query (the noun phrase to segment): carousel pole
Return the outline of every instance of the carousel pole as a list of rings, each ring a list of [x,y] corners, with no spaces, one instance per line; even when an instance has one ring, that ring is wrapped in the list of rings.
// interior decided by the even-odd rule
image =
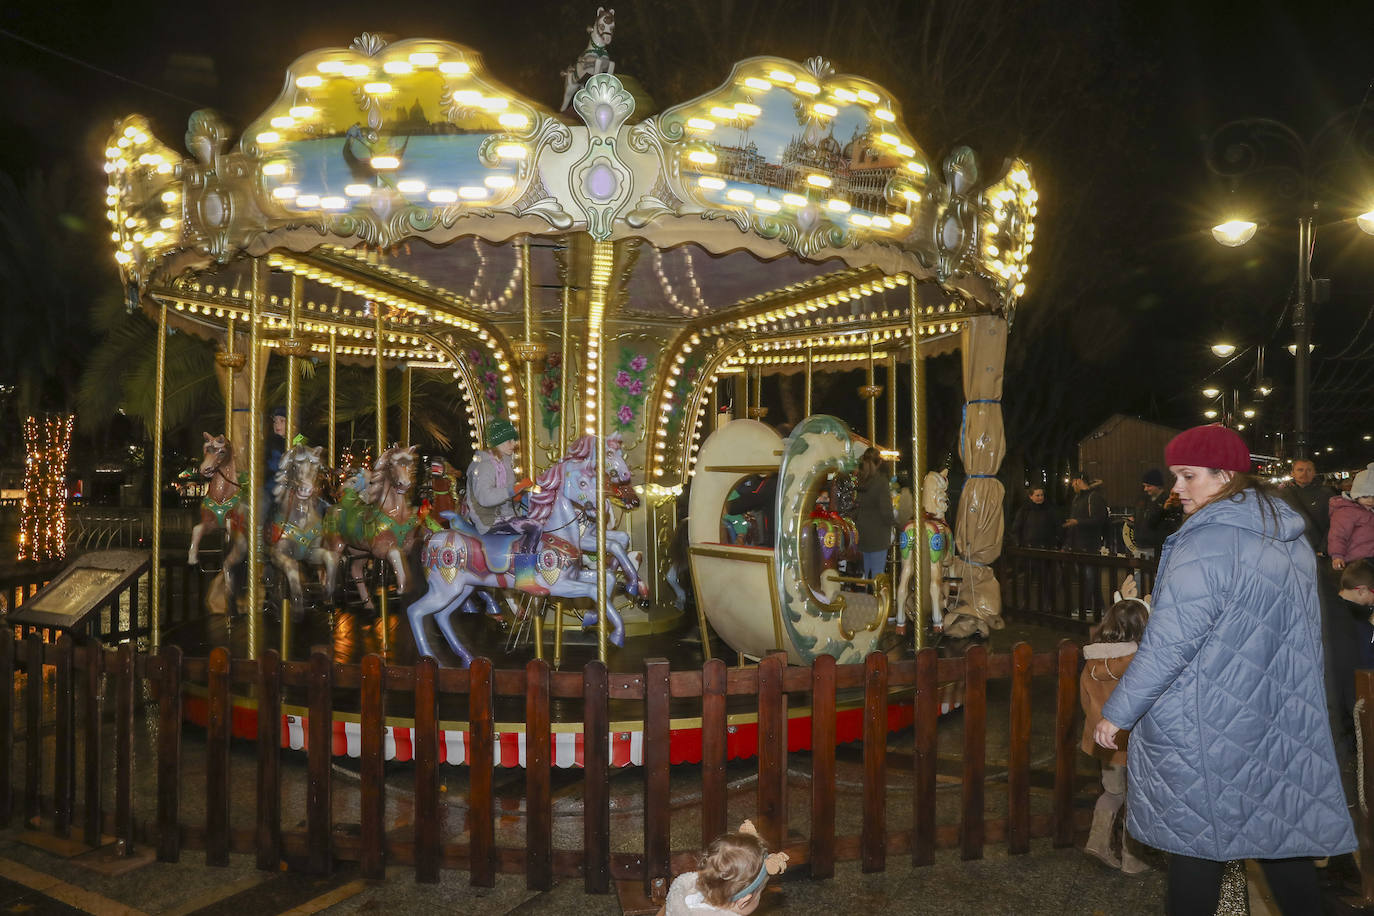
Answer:
[[[337,330],[331,326],[329,338],[328,375],[328,406],[327,437],[328,467],[332,470],[336,470],[336,409],[335,405],[337,373]]]
[[[717,429],[719,421],[719,392],[720,376],[714,376],[711,381],[712,386],[710,391],[709,400],[710,419],[707,425],[707,434],[708,436]]]
[[[158,338],[156,352],[156,380],[154,414],[153,472],[153,487],[149,611],[150,648],[154,653],[160,648],[160,622],[162,603],[162,575],[160,559],[161,544],[162,500],[161,485],[163,470],[164,421],[167,324],[167,308],[165,300],[159,300]]]
[[[895,453],[897,449],[896,421],[897,417],[897,366],[896,351],[895,347],[887,353],[887,407],[888,441],[890,449]],[[894,453],[891,463],[891,472],[895,475],[898,459]]]
[[[741,371],[738,376],[739,380],[736,393],[742,405],[742,412],[739,416],[744,417],[748,417],[749,413],[748,409],[750,403],[749,380],[749,370],[747,365],[741,365]],[[732,420],[736,417],[736,412],[732,408],[731,415]]]
[[[257,660],[261,636],[262,593],[261,589],[262,557],[260,549],[263,473],[261,445],[262,433],[262,379],[260,370],[263,358],[259,333],[259,311],[266,295],[266,263],[259,257],[252,262],[252,292],[250,297],[248,370],[250,374],[249,439],[247,446],[249,468],[248,575],[247,579],[248,613],[247,638],[249,660]]]
[[[870,331],[868,338],[868,357],[866,371],[866,388],[861,392],[867,403],[867,436],[870,446],[876,445],[876,394],[873,337]]]
[[[235,325],[235,319],[230,315],[227,325],[226,346],[224,353],[225,358],[221,362],[226,372],[225,416],[224,421],[224,434],[227,439],[233,440],[232,424],[234,408],[234,378],[235,370],[233,366],[235,353],[234,347]]]
[[[606,664],[609,654],[607,609],[610,598],[606,586],[607,559],[606,548],[606,525],[609,520],[606,510],[606,464],[605,447],[606,427],[604,385],[604,363],[605,355],[602,315],[605,304],[606,292],[614,262],[614,245],[610,241],[594,241],[588,328],[588,345],[596,347],[598,359],[597,371],[592,391],[595,418],[596,480],[595,487],[596,509],[596,592],[598,627],[598,659]]]
[[[285,440],[286,451],[290,450],[298,430],[299,388],[297,362],[294,349],[286,349],[287,384],[287,410]],[[293,273],[291,280],[288,320],[288,334],[289,348],[294,346],[300,300],[303,294],[303,277]],[[291,599],[284,594],[281,607],[280,634],[280,655],[283,660],[289,660],[292,640],[292,618]]]
[[[559,459],[564,456],[571,431],[576,428],[569,429],[569,418],[572,405],[572,377],[570,373],[571,342],[570,335],[571,290],[569,286],[565,285],[563,291],[563,309],[561,334],[560,395],[559,441],[556,445]]]
[[[758,419],[762,420],[762,363],[755,366],[755,375],[753,388],[755,413],[759,414]]]
[[[812,413],[813,369],[813,348],[808,344],[806,349],[805,368],[804,400],[803,405],[803,417],[809,417]]]
[[[524,388],[523,421],[520,425],[521,433],[522,464],[528,478],[533,479],[539,470],[536,459],[535,385],[534,381],[535,363],[544,359],[545,347],[535,341],[535,320],[533,302],[533,287],[530,263],[529,237],[525,236],[520,251],[520,261],[523,280],[523,316],[524,338],[513,346],[514,355],[523,365],[523,384]]]
[[[930,564],[926,562],[925,535],[923,516],[923,482],[926,468],[925,451],[926,386],[923,360],[919,346],[917,283],[912,277],[909,284],[910,305],[909,324],[910,363],[912,399],[911,418],[912,511],[916,526],[914,534],[918,541],[915,547],[916,599],[913,605],[913,621],[915,636],[915,648],[919,651],[926,646],[926,624],[929,617],[926,602],[930,593]]]
[[[375,324],[374,337],[375,367],[376,423],[376,457],[379,459],[386,447],[386,395],[385,380],[383,306],[378,302],[372,302]],[[389,625],[384,563],[381,584],[378,591],[378,605],[380,616],[380,640],[383,658],[389,653]]]
[[[402,367],[401,435],[400,439],[401,445],[409,445],[411,441],[411,416],[413,368],[407,361]]]

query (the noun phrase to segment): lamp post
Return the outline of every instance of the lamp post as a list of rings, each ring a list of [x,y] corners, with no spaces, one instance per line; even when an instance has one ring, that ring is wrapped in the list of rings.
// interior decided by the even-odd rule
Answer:
[[[1271,179],[1278,194],[1297,204],[1288,211],[1296,215],[1298,234],[1296,294],[1291,321],[1294,338],[1293,444],[1294,458],[1309,458],[1310,414],[1310,350],[1314,288],[1311,265],[1319,190],[1330,189],[1330,173],[1339,165],[1372,158],[1368,141],[1374,121],[1365,124],[1358,133],[1360,106],[1335,115],[1306,141],[1290,126],[1269,118],[1243,118],[1223,124],[1206,140],[1204,158],[1210,171],[1235,183],[1249,176]],[[1213,238],[1226,247],[1239,247],[1253,238],[1260,224],[1236,213],[1212,229]],[[1361,215],[1357,221],[1363,230],[1374,235],[1374,210]]]

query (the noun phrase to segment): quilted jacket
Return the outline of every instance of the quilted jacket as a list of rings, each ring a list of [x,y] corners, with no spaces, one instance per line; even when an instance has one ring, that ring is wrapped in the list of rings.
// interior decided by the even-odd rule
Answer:
[[[1327,553],[1334,558],[1338,557],[1348,562],[1357,559],[1374,557],[1374,509],[1367,508],[1346,495],[1331,498],[1329,502],[1329,513],[1330,525],[1327,542]]]
[[[1205,505],[1165,542],[1149,621],[1138,653],[1103,709],[1103,716],[1122,729],[1132,729],[1128,767],[1128,828],[1133,837],[1165,851],[1218,861],[1245,858],[1318,857],[1355,850],[1356,841],[1342,788],[1326,711],[1315,558],[1299,515],[1287,504],[1275,499],[1276,521],[1251,490],[1241,496]]]

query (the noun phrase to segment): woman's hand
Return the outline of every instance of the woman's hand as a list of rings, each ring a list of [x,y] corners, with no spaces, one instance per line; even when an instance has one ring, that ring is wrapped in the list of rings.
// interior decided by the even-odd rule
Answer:
[[[1119,727],[1115,725],[1104,717],[1098,724],[1094,731],[1094,740],[1099,746],[1115,750],[1119,748],[1115,738],[1120,731]]]

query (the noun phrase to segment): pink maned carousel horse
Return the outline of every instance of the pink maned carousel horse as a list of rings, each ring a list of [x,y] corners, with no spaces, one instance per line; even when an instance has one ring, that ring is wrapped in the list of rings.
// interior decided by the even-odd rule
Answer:
[[[317,485],[321,472],[321,447],[310,448],[304,445],[295,445],[283,455],[275,484],[276,509],[270,531],[271,550],[270,559],[286,578],[293,602],[291,615],[296,622],[304,618],[305,607],[301,575],[301,564],[323,569],[325,594],[331,598],[335,590],[337,571],[337,556],[323,545],[323,517],[320,510],[320,493]]]
[[[247,493],[248,475],[237,470],[234,449],[231,442],[223,435],[213,436],[205,432],[200,474],[208,480],[207,492],[202,500],[200,522],[193,529],[187,561],[191,566],[199,563],[199,543],[206,532],[224,531],[222,572],[227,599],[231,604],[235,597],[234,572],[247,555],[248,549]]]
[[[425,618],[434,617],[447,643],[466,668],[473,656],[459,638],[449,612],[459,608],[472,613],[477,607],[467,601],[479,587],[515,589],[530,595],[596,599],[596,570],[584,563],[584,554],[595,554],[597,525],[608,519],[613,498],[633,510],[638,504],[619,434],[613,434],[606,439],[606,505],[597,510],[595,437],[583,436],[573,444],[566,457],[539,477],[527,518],[540,526],[537,550],[520,550],[527,537],[526,531],[498,526],[482,536],[462,517],[452,517],[453,528],[430,535],[422,555],[429,591],[406,610],[419,656],[434,655],[424,628]],[[628,551],[629,537],[623,532],[608,529],[605,536],[608,555],[605,589],[608,596],[614,591],[616,565],[626,574],[625,592],[641,601],[648,592]],[[623,620],[612,607],[606,612],[614,629],[610,640],[619,647],[624,642]],[[595,625],[598,613],[592,608],[583,619],[584,626]]]
[[[339,502],[325,514],[323,546],[335,555],[337,562],[350,561],[352,575],[365,606],[371,609],[372,603],[363,580],[363,565],[368,556],[390,562],[396,578],[398,593],[405,593],[407,578],[404,556],[410,550],[418,536],[419,519],[407,496],[415,480],[416,448],[393,445],[378,457],[361,490],[345,485]]]

